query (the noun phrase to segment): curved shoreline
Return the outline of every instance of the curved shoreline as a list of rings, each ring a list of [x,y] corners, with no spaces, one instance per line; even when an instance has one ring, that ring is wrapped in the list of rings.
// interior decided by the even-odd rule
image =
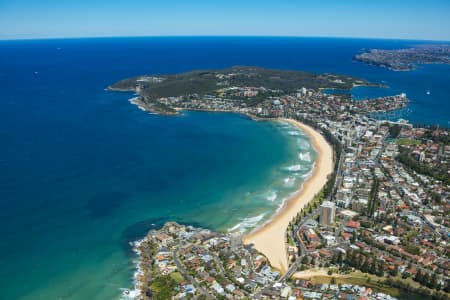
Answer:
[[[285,201],[267,221],[242,237],[243,244],[253,244],[256,249],[267,257],[273,267],[284,273],[288,270],[288,263],[285,239],[286,231],[290,221],[296,216],[298,212],[308,204],[320,192],[327,181],[329,176],[333,171],[333,149],[328,143],[322,135],[311,127],[296,120],[285,118],[272,119],[256,118],[248,114],[243,114],[257,121],[281,121],[289,123],[299,129],[307,135],[313,147],[317,154],[317,157],[310,175],[303,181],[294,195]],[[188,110],[193,110],[209,112],[241,113],[234,111],[213,111],[205,109],[194,109],[176,108],[177,111]],[[134,101],[129,101],[145,111],[149,111],[147,107],[143,107]],[[134,98],[129,100],[136,100]]]
[[[327,181],[328,177],[333,171],[333,150],[322,135],[309,126],[295,120],[289,119],[278,119],[287,122],[303,131],[309,138],[317,154],[315,165],[310,177],[307,178],[301,185],[297,193],[285,202],[283,206],[276,212],[270,220],[243,237],[244,244],[253,244],[257,250],[264,254],[269,260],[272,266],[283,273],[287,271],[288,267],[285,238],[287,228],[290,222],[302,208],[306,206],[321,190]]]

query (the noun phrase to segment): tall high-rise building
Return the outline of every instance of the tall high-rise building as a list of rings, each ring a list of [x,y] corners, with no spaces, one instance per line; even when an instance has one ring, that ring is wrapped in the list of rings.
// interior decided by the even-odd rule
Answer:
[[[320,209],[320,224],[325,225],[330,225],[335,222],[334,221],[335,217],[335,212],[336,208],[334,203],[329,201],[325,201],[321,204]]]

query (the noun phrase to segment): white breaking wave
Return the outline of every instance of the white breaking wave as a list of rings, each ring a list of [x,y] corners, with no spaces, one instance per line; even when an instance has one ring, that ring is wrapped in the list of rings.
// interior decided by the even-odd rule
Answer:
[[[286,124],[282,124],[278,125],[279,128],[285,130],[291,130],[292,128],[290,125]]]
[[[133,275],[133,284],[134,288],[132,289],[120,288],[121,292],[122,292],[121,296],[121,300],[140,299],[141,294],[140,291],[138,284],[138,279],[143,273],[142,269],[141,269],[139,260],[133,261],[134,262],[136,266],[136,270]],[[133,251],[134,252],[140,257],[141,254],[139,250],[138,250],[141,243],[145,241],[145,237],[144,239],[133,242],[129,242],[132,247]]]
[[[277,197],[277,195],[276,191],[270,191],[266,198],[268,200],[271,202],[275,201]]]
[[[292,136],[299,136],[302,134],[298,131],[288,131],[287,133]]]
[[[158,114],[153,112],[148,111],[137,102],[138,98],[139,99],[138,97],[133,97],[135,98],[132,98],[128,100],[131,104],[135,105],[141,110],[148,113],[149,114]]]
[[[132,300],[139,299],[140,295],[140,292],[137,290],[130,290],[122,288],[121,287],[122,295],[121,300]]]
[[[311,175],[311,171],[309,172],[304,174],[299,177],[303,179],[304,178],[310,177],[309,176]]]
[[[240,219],[241,222],[240,222],[228,230],[228,232],[233,232],[237,231],[242,232],[242,233],[247,231],[248,229],[255,228],[258,223],[263,219],[266,214],[267,213],[263,213],[259,215],[258,216],[245,218]]]
[[[315,166],[315,162],[314,162],[311,167],[307,173],[300,176],[302,178],[307,178],[311,176],[314,170]]]
[[[301,164],[298,164],[290,166],[283,168],[283,169],[287,171],[294,172],[302,171],[303,170],[303,166]]]
[[[284,185],[286,187],[292,187],[294,185],[295,181],[295,177],[291,176],[288,177],[283,179]]]
[[[131,104],[132,104],[137,106],[140,110],[145,111],[146,111],[142,106],[138,104],[137,100],[140,98],[137,97],[135,97],[128,100]]]
[[[311,158],[310,153],[306,152],[307,153],[299,153],[299,159],[303,161],[310,162],[311,162]]]
[[[310,145],[309,142],[303,139],[298,139],[297,142],[298,147],[303,150],[305,150],[310,149]]]

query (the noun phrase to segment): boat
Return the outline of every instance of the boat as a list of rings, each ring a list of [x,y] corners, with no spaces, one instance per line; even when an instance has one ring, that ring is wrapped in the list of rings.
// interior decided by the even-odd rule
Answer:
[[[426,94],[429,95],[431,94],[429,90],[427,90]]]

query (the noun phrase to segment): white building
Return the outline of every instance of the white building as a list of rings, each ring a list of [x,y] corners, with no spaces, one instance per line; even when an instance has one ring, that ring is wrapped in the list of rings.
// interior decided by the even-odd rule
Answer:
[[[328,234],[326,234],[322,236],[323,239],[326,245],[327,246],[331,246],[336,244],[336,241],[335,236]]]
[[[329,201],[324,201],[320,207],[320,223],[323,225],[330,225],[334,223],[335,215],[336,208],[334,203]]]

